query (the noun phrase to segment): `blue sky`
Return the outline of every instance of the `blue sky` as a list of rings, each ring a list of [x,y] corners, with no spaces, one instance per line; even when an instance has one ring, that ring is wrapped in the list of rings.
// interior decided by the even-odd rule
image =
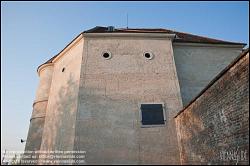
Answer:
[[[126,27],[126,15],[128,12],[129,18],[129,28],[164,28],[196,34],[214,38],[237,42],[243,42],[249,44],[249,2],[1,2],[1,105],[1,150],[23,150],[24,144],[19,143],[21,138],[26,139],[35,94],[39,79],[36,70],[39,65],[62,50],[71,40],[81,32],[99,25],[104,26],[112,25],[116,27]]]

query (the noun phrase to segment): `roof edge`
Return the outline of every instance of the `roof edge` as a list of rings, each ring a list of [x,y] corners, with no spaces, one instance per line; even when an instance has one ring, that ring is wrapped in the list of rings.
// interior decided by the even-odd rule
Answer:
[[[83,33],[83,36],[86,37],[107,37],[105,36],[112,37],[144,37],[161,38],[169,38],[174,39],[176,35],[175,34],[159,33],[124,33],[120,32],[118,33],[114,33],[110,32],[112,33]]]
[[[52,63],[47,63],[40,65],[40,66],[37,70],[38,76],[40,76],[41,71],[46,67],[55,65]]]
[[[84,33],[82,32],[78,35],[69,43],[57,54],[42,64],[37,67],[37,73],[39,73],[39,68],[40,68],[44,65],[51,63],[53,63],[54,60],[64,51],[79,37]]]
[[[176,43],[181,43],[179,44],[183,43],[187,43],[200,44],[205,44],[220,45],[231,45],[242,46],[244,47],[248,44],[244,43],[232,42],[226,41],[222,41],[227,43],[217,43],[205,42],[201,42],[187,41],[183,41],[176,39],[173,41]]]
[[[183,43],[187,42],[192,43],[204,43],[211,44],[209,43],[213,44],[225,44],[240,45],[247,45],[246,43],[236,42],[229,41],[221,39],[208,37],[206,36],[194,34],[187,32],[182,32],[170,30],[177,34],[177,37],[179,36],[178,35],[182,36],[183,35],[187,35],[192,37],[196,37],[202,39],[200,38],[208,40],[208,42],[200,41],[195,42],[193,41],[185,41],[184,39],[184,42],[181,38],[177,38],[175,40],[175,42]],[[209,42],[209,40],[213,40],[213,42],[211,42],[213,43]]]
[[[242,49],[248,44],[242,43],[227,43],[223,44],[219,43],[215,43],[201,42],[203,43],[199,42],[183,42],[183,41],[181,42],[173,41],[173,45],[178,46],[193,46],[208,47],[227,47],[238,48],[242,48]]]
[[[168,29],[162,28],[116,28],[112,31],[110,31],[109,32],[108,27],[102,26],[97,26],[93,28],[83,32],[86,33],[129,33],[149,33],[168,34],[176,34],[176,38],[175,38],[174,42],[187,42],[192,43],[190,42],[197,43],[204,43],[219,44],[223,44],[242,45],[246,45],[246,43],[235,42],[223,40],[222,39],[212,38],[205,36],[194,34],[186,32],[182,32]]]
[[[52,60],[53,64],[55,62],[62,56],[70,49],[76,45],[83,37],[82,33],[80,34],[69,43],[71,44],[68,44],[56,57]]]

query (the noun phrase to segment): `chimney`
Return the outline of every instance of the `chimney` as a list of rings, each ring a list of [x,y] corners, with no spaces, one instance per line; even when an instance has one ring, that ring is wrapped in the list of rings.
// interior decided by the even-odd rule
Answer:
[[[107,29],[108,27],[108,32],[112,32],[116,29],[115,28],[114,26],[108,26]]]

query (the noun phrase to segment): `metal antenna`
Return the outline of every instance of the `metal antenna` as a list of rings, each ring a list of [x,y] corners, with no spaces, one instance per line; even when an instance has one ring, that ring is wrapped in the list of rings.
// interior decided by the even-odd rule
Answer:
[[[128,28],[128,12],[127,14],[127,30]]]

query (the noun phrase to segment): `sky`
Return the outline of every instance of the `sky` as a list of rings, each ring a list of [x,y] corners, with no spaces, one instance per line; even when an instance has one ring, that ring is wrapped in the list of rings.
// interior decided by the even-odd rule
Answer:
[[[20,144],[20,139],[26,139],[32,110],[32,106],[39,80],[36,70],[38,66],[58,53],[75,37],[81,32],[97,26],[114,26],[120,28],[127,26],[127,13],[128,15],[128,28],[165,28],[229,41],[245,43],[249,45],[249,2],[190,2],[5,2],[1,1],[1,151],[7,149],[7,151],[19,151],[24,149],[24,144]]]

